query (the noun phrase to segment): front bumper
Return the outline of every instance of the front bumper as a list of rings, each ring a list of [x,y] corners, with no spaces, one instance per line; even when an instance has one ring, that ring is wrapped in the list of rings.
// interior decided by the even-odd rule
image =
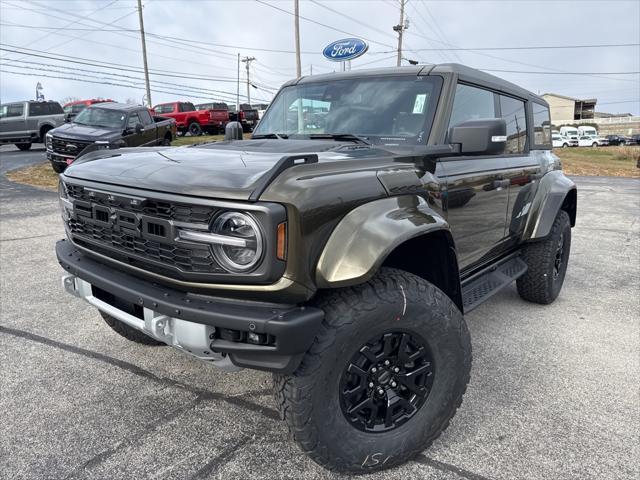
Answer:
[[[271,304],[226,299],[189,293],[161,286],[121,272],[98,262],[75,248],[71,242],[63,240],[56,243],[56,253],[60,264],[68,272],[63,278],[63,286],[68,292],[85,300],[102,311],[156,339],[227,370],[243,367],[286,373],[293,372],[312,343],[325,313],[317,308],[291,305]],[[249,333],[260,334],[273,340],[266,344],[252,344],[245,340],[229,340],[228,332],[240,332],[235,337],[247,338]],[[227,332],[226,339],[220,338],[221,331]]]

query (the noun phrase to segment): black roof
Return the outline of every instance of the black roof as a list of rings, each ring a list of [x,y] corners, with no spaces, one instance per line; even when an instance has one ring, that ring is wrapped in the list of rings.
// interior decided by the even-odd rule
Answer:
[[[145,108],[145,107],[139,105],[119,103],[113,102],[105,102],[103,103],[98,103],[88,106],[88,108],[98,108],[111,110],[124,111],[128,112],[130,111],[137,110]]]
[[[344,72],[337,72],[304,77],[287,82],[284,86],[329,81],[350,78],[402,75],[456,74],[460,80],[472,83],[479,83],[494,90],[533,100],[546,105],[548,104],[543,98],[517,85],[498,77],[476,69],[455,63],[446,63],[444,64],[416,65],[397,67],[388,67],[371,69],[355,70]]]

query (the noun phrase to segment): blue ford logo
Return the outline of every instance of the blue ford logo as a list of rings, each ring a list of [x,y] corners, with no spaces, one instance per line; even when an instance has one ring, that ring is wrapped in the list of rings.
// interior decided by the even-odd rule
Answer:
[[[363,40],[356,38],[349,38],[347,39],[338,40],[326,46],[323,51],[324,57],[331,61],[345,61],[354,59],[364,54],[368,49],[368,44]]]

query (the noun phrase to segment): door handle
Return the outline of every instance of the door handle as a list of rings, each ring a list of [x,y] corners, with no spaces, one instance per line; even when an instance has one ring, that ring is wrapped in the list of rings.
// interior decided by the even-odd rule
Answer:
[[[510,185],[510,180],[506,179],[501,179],[499,180],[495,180],[491,183],[495,190],[496,189],[508,188]]]

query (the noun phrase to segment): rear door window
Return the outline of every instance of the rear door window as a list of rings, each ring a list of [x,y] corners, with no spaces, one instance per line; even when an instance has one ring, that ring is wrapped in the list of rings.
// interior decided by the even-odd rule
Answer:
[[[527,135],[526,120],[525,105],[524,101],[515,98],[499,95],[500,101],[501,118],[505,119],[506,125],[507,141],[505,153],[512,154],[523,153],[527,147]]]
[[[32,102],[34,103],[29,103],[29,116],[33,117],[37,116],[40,116],[49,115],[49,111],[48,104],[44,103]]]
[[[24,111],[24,104],[7,104],[1,106],[0,113],[0,118],[19,117],[23,115]]]
[[[539,104],[535,102],[531,102],[532,107],[532,111],[534,131],[534,144],[541,146],[546,146],[550,143],[551,127],[549,109],[547,106]]]

